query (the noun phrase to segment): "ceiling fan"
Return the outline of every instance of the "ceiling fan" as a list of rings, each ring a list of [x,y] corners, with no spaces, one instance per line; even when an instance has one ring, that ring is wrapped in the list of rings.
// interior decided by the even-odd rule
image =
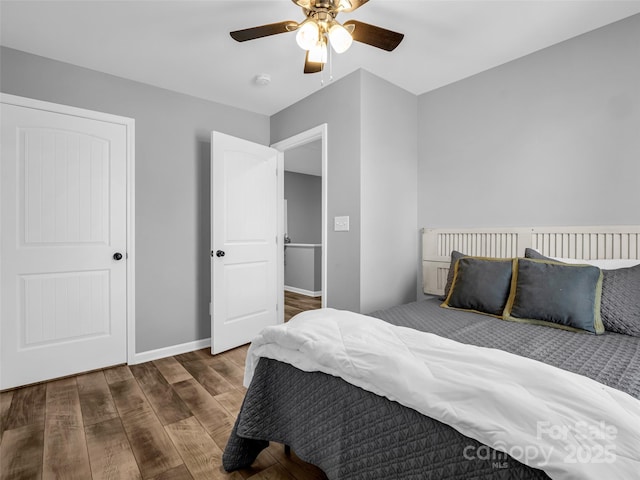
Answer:
[[[387,29],[354,20],[350,20],[341,25],[335,18],[341,12],[351,12],[365,4],[369,0],[291,0],[297,5],[301,7],[306,17],[302,22],[286,21],[249,28],[230,32],[231,37],[237,41],[241,42],[278,34],[297,31],[296,40],[299,46],[306,51],[304,73],[316,73],[322,71],[327,60],[328,43],[336,53],[342,53],[350,47],[353,40],[363,43],[388,51],[393,51],[400,43],[405,35]]]

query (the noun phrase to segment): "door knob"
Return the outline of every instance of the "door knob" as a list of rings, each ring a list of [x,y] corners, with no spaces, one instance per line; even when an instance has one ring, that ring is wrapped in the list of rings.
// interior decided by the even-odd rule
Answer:
[[[225,256],[225,252],[221,250],[217,250],[216,252],[216,256],[219,257],[223,257]]]
[[[120,252],[116,252],[113,256],[113,259],[117,261],[121,260],[123,257],[123,256]]]

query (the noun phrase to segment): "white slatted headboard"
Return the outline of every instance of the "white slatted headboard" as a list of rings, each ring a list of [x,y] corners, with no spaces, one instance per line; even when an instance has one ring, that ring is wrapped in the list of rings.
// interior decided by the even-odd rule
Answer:
[[[590,260],[597,259],[640,259],[640,225],[626,226],[562,227],[468,228],[455,228],[423,229],[422,255],[423,263],[423,293],[440,295],[443,293],[450,264],[450,254],[453,249],[468,255],[505,258],[524,256],[525,248],[530,247],[547,256]]]

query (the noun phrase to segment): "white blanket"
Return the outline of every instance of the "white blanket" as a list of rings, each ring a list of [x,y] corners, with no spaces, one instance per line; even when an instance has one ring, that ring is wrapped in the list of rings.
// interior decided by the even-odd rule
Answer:
[[[286,324],[265,328],[254,340],[248,352],[245,375],[245,386],[249,385],[260,356],[288,363],[304,371],[319,371],[339,377],[356,386],[390,399],[449,425],[461,433],[508,454],[527,465],[544,470],[552,479],[640,479],[640,402],[629,395],[583,376],[499,350],[466,345],[431,334],[392,325],[372,317],[331,309],[303,312]],[[470,446],[461,453],[467,458],[486,458],[487,451],[476,451]]]

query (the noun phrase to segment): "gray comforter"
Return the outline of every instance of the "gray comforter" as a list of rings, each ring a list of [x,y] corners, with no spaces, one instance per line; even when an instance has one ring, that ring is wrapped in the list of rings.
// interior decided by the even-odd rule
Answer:
[[[548,478],[544,472],[530,468],[509,457],[459,433],[452,428],[390,400],[365,391],[338,378],[318,372],[307,373],[275,360],[261,359],[224,453],[223,462],[227,471],[249,466],[270,440],[290,445],[301,458],[322,468],[330,479],[525,479]],[[583,375],[640,398],[640,338],[609,333],[599,336],[564,331],[543,326],[506,322],[492,317],[440,308],[438,299],[430,299],[370,314],[390,323],[415,328],[465,343],[500,349],[537,360]]]

